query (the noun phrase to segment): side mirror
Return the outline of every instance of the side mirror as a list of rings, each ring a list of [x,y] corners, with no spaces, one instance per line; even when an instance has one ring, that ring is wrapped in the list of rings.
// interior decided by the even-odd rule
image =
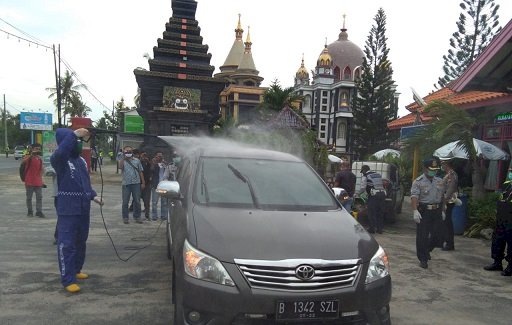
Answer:
[[[180,197],[180,187],[179,183],[175,181],[164,180],[160,182],[159,183],[156,189],[156,193],[163,197],[171,199],[176,199]]]

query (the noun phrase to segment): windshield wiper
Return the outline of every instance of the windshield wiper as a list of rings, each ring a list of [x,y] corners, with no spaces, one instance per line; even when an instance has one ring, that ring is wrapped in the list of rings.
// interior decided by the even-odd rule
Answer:
[[[253,186],[248,177],[243,175],[240,171],[230,164],[228,164],[228,168],[234,173],[234,175],[248,185],[249,190],[253,201],[253,203],[256,208],[260,208],[259,202],[255,194]]]
[[[206,181],[207,181],[206,177],[204,175],[204,161],[202,162],[201,171],[201,195],[203,195],[204,193],[205,197],[206,203],[209,203],[210,199],[209,198]]]

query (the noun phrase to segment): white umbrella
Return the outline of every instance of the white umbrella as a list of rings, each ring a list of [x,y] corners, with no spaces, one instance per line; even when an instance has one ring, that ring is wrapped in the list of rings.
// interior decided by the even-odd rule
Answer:
[[[491,144],[481,140],[473,138],[473,142],[476,152],[477,156],[481,157],[487,160],[508,160],[509,156],[506,152],[495,146]],[[459,141],[454,141],[443,146],[434,151],[433,155],[442,159],[457,158],[468,159],[468,155],[466,151],[459,145],[457,145]]]
[[[392,155],[394,157],[398,157],[400,156],[400,152],[396,150],[392,149],[382,149],[384,150],[380,150],[374,153],[373,156],[378,159],[382,159],[384,157],[388,155]]]
[[[328,155],[328,160],[333,163],[341,163],[342,161],[342,159],[338,157],[331,154]]]

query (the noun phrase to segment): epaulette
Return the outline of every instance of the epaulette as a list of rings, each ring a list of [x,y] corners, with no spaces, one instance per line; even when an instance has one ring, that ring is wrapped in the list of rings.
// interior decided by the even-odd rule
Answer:
[[[422,174],[416,178],[415,181],[421,180],[424,175],[425,174]]]

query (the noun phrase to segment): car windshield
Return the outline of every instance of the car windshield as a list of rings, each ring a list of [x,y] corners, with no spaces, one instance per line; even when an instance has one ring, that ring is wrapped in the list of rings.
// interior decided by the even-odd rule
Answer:
[[[217,158],[206,157],[201,160],[196,178],[194,196],[196,203],[220,206],[235,207],[251,207],[272,210],[298,210],[321,211],[339,208],[326,186],[311,169],[308,165],[302,162],[278,161],[274,160],[252,159]]]

